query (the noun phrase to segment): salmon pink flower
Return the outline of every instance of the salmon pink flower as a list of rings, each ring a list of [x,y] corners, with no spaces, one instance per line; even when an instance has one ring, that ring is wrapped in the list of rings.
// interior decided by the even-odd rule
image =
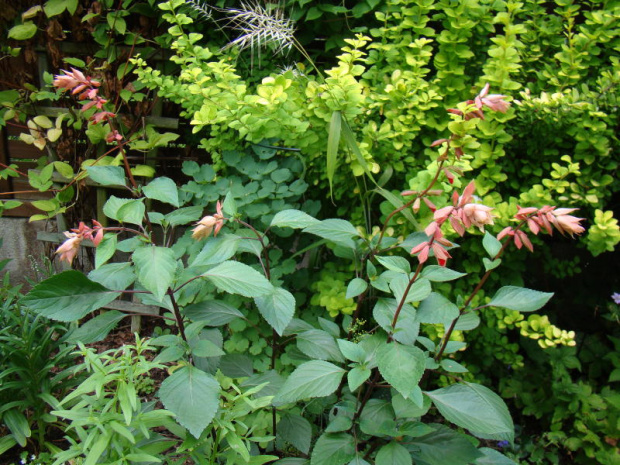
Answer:
[[[200,240],[209,236],[213,232],[215,238],[223,225],[225,219],[222,210],[222,206],[220,201],[218,201],[216,206],[217,214],[206,216],[200,220],[192,231],[192,239]]]
[[[70,266],[76,256],[83,238],[82,236],[76,233],[64,232],[64,234],[68,239],[57,249],[55,253],[60,255],[60,261],[66,261]]]
[[[586,230],[579,223],[585,219],[575,217],[568,214],[576,210],[575,208],[562,208],[551,211],[554,217],[553,224],[562,235],[567,234],[574,238],[574,234],[581,235]]]
[[[462,208],[462,220],[463,224],[466,228],[472,225],[478,227],[481,232],[484,232],[484,225],[494,225],[493,216],[491,213],[492,208],[481,204],[469,203]]]

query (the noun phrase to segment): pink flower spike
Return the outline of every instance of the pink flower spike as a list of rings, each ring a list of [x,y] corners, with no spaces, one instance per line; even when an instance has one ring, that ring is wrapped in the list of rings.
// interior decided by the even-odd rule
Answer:
[[[452,216],[450,218],[450,223],[452,227],[459,236],[463,237],[464,233],[465,233],[465,229],[462,224],[458,221],[458,219]]]
[[[487,83],[485,85],[478,95],[480,98],[486,97],[490,89],[490,85],[491,84]]]
[[[557,230],[562,234],[569,234],[572,238],[575,234],[579,235],[585,232],[585,228],[579,223],[585,219],[583,218],[579,218],[566,214],[562,214],[558,212],[561,210],[567,210],[574,211],[574,209],[561,209],[552,212],[555,217],[555,221],[553,223]]]
[[[68,239],[60,246],[58,248],[55,253],[60,255],[60,261],[65,261],[71,266],[72,262],[77,254],[81,243],[83,239],[79,234],[67,232],[64,232],[64,234]]]
[[[431,147],[435,147],[443,144],[444,143],[448,142],[448,139],[444,138],[436,140],[429,146]]]
[[[412,204],[412,209],[414,213],[418,213],[421,203],[420,199],[419,197],[415,199],[413,205]]]
[[[415,195],[418,193],[415,191],[411,190],[408,190],[401,192],[401,196],[408,196]]]
[[[475,182],[471,181],[464,189],[459,201],[459,206],[463,206],[470,203],[473,195],[475,191]]]
[[[102,228],[98,228],[96,235],[91,239],[96,248],[102,241],[104,234],[104,229]]]
[[[431,246],[436,258],[437,259],[440,266],[445,266],[448,258],[451,258],[451,256],[441,245],[437,243],[433,243]]]
[[[536,220],[536,218],[528,218],[527,221],[528,226],[531,232],[535,235],[537,235],[540,231],[540,226]]]
[[[501,113],[506,113],[511,104],[503,99],[507,96],[496,94],[492,94],[482,99],[482,103],[493,111],[497,111]]]
[[[434,203],[427,198],[428,197],[423,197],[423,201],[432,212],[435,212],[437,209]]]
[[[71,68],[72,72],[71,74],[78,80],[82,82],[86,81],[87,80],[85,76],[81,71],[74,68]]]
[[[501,240],[503,238],[508,235],[511,236],[512,236],[515,234],[513,228],[509,226],[509,227],[504,228],[497,236],[497,240]]]
[[[447,206],[435,211],[433,216],[434,220],[438,222],[438,223],[442,223],[448,219],[454,210],[454,207],[450,206]]]
[[[525,232],[518,230],[515,234],[515,241],[517,236],[518,236],[521,241],[530,252],[533,252],[533,246],[531,242]]]
[[[413,255],[414,255],[418,254],[418,257],[419,263],[423,263],[427,261],[429,253],[430,247],[428,243],[428,241],[425,241],[412,248],[411,252],[409,252]]]

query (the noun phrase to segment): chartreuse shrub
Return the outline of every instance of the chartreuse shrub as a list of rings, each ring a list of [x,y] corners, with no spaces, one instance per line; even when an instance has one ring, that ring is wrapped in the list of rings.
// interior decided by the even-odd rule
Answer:
[[[190,458],[200,463],[307,463],[315,465],[343,465],[349,463],[455,464],[513,462],[501,452],[487,446],[496,441],[514,443],[515,427],[503,399],[482,384],[461,379],[469,370],[453,357],[468,344],[455,335],[477,327],[481,314],[493,307],[528,313],[542,308],[553,295],[513,285],[486,290],[491,297],[481,302],[478,295],[502,262],[504,251],[512,247],[533,249],[529,236],[555,231],[572,235],[585,231],[569,209],[522,207],[498,237],[486,232],[481,238],[483,272],[474,279],[474,287],[452,299],[445,288],[466,274],[447,266],[458,243],[445,236],[448,225],[463,238],[474,226],[482,231],[494,222],[492,208],[476,202],[474,182],[461,189],[444,190],[439,182],[462,156],[462,145],[476,143],[470,134],[489,110],[504,112],[509,107],[503,96],[488,94],[488,86],[473,101],[459,104],[451,112],[451,133],[432,144],[439,149],[431,164],[434,174],[423,190],[402,192],[406,199],[369,237],[344,218],[319,219],[299,209],[287,208],[266,219],[255,216],[252,201],[237,201],[232,177],[227,195],[209,208],[212,214],[202,217],[202,208],[190,204],[212,190],[215,179],[202,191],[188,186],[209,179],[211,167],[187,164],[184,170],[195,179],[179,189],[169,178],[157,177],[139,189],[132,186],[129,169],[113,166],[92,167],[88,172],[102,184],[124,185],[133,195],[125,197],[110,196],[103,210],[119,226],[79,225],[58,249],[61,259],[71,262],[85,238],[96,244],[96,268],[87,276],[72,270],[55,275],[34,287],[23,301],[30,310],[59,321],[77,321],[125,293],[165,309],[160,318],[172,323],[177,331],[154,338],[149,344],[164,348],[152,363],[143,358],[141,344],[99,356],[85,350],[86,364],[94,370],[90,380],[62,402],[70,408],[55,413],[72,420],[78,436],[69,450],[56,455],[57,462],[83,454],[87,463],[156,461],[152,451],[160,447],[148,428],[164,425],[178,437],[168,455]],[[311,291],[295,278],[308,272],[307,253],[320,246],[349,267],[345,297],[356,303],[352,315],[330,320],[299,308]],[[146,409],[128,382],[162,363],[167,366],[167,375],[156,393],[167,411]],[[130,312],[108,311],[82,324],[72,337],[86,342],[100,339]],[[422,231],[397,238],[385,234],[393,217],[429,208],[434,212]],[[78,411],[105,411],[96,421],[111,426],[98,428]],[[170,213],[147,211],[147,199],[174,207]],[[264,179],[264,164],[257,162],[240,167]],[[438,209],[426,194],[438,199],[450,194],[448,205]],[[107,263],[118,250],[129,255],[126,261]],[[195,228],[178,234],[173,229],[193,223]],[[167,423],[168,410],[179,426]]]

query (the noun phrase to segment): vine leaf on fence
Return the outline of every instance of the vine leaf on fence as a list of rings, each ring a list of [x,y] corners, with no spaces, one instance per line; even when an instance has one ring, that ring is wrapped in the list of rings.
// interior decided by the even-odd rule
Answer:
[[[187,366],[177,370],[162,383],[159,392],[159,396],[165,407],[176,415],[177,422],[189,430],[194,437],[198,438],[212,420],[218,408],[220,387],[217,381],[210,375],[192,366]]]
[[[38,284],[26,295],[22,301],[25,305],[34,311],[50,319],[68,322],[77,320],[89,313],[106,305],[118,297],[120,293],[112,291],[97,283],[91,281],[80,272],[73,270],[68,270],[45,280]]]
[[[119,166],[90,166],[85,168],[90,178],[95,182],[103,186],[125,186],[126,184],[125,173],[123,168]]]
[[[456,425],[469,430],[473,434],[488,439],[505,440],[514,441],[514,425],[507,407],[503,400],[489,389],[481,385],[473,383],[461,383],[425,393],[432,401],[442,415],[449,421]]]

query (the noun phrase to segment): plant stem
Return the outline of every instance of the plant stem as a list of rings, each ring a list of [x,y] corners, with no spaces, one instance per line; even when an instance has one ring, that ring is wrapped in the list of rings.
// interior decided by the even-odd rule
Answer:
[[[183,318],[180,312],[178,305],[174,296],[174,292],[170,287],[167,292],[171,300],[173,308],[176,321],[179,331],[179,333],[184,341],[188,342],[187,338],[186,338],[184,325]]]

